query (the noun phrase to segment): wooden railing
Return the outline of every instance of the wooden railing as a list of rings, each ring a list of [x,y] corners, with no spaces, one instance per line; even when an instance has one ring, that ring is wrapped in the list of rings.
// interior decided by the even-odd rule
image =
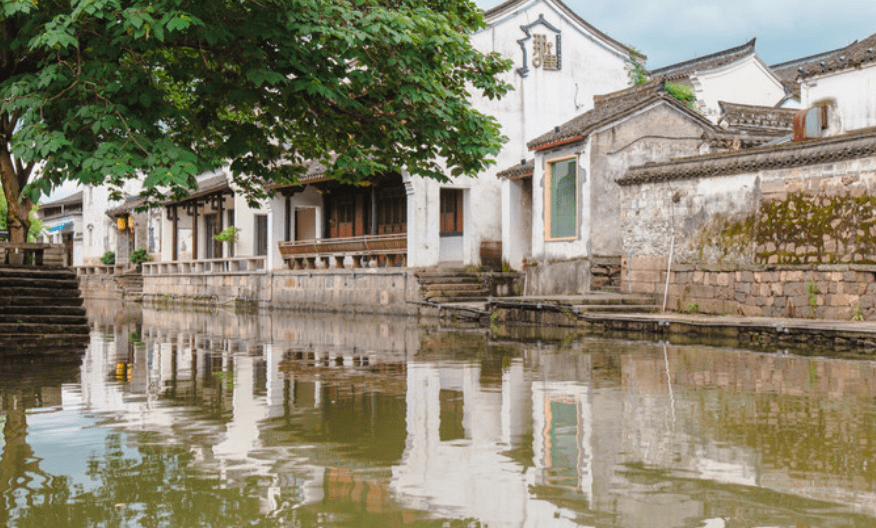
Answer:
[[[182,261],[154,262],[143,263],[142,272],[144,277],[149,276],[171,275],[244,274],[264,273],[266,269],[266,256],[250,256],[248,257],[239,257]]]
[[[387,266],[405,266],[407,257],[407,233],[385,235],[374,235],[357,237],[286,242],[279,242],[279,250],[289,269],[311,269],[319,267],[329,267],[342,268],[347,267],[360,268],[364,265],[376,265],[381,261]],[[345,266],[349,259],[350,265]]]
[[[64,263],[64,246],[60,244],[24,243],[0,242],[0,264],[18,266],[51,267],[60,267],[71,263]]]

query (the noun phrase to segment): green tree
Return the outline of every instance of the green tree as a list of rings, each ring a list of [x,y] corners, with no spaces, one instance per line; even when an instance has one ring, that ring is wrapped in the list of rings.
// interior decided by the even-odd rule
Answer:
[[[37,217],[37,207],[35,204],[30,211],[29,218],[30,227],[28,232],[27,241],[31,242],[35,241],[43,229],[43,222]],[[7,220],[8,208],[4,194],[0,192],[0,230],[7,230]]]
[[[481,11],[469,0],[124,0],[3,0],[0,16],[0,175],[9,207],[7,217],[13,240],[23,240],[32,203],[64,180],[107,185],[116,190],[130,177],[144,177],[145,195],[153,199],[184,196],[195,184],[195,175],[229,163],[237,185],[252,199],[264,196],[264,182],[294,183],[305,160],[322,161],[332,177],[351,184],[374,173],[406,169],[413,174],[442,179],[449,175],[475,175],[488,165],[503,141],[496,121],[473,110],[468,99],[471,91],[490,98],[500,97],[511,88],[495,76],[511,67],[509,62],[494,54],[485,55],[472,48],[468,36],[484,25]]]

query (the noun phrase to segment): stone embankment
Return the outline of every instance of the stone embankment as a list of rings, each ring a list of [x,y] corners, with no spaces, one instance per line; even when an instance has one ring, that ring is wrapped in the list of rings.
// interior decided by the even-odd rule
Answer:
[[[0,357],[23,355],[41,355],[79,350],[89,339],[89,328],[75,272],[66,268],[9,266],[0,268]]]

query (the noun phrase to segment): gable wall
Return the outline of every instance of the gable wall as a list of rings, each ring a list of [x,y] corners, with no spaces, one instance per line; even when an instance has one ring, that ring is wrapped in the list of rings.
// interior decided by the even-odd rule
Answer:
[[[707,116],[715,122],[720,114],[720,109],[718,101],[764,106],[774,106],[785,97],[784,89],[774,76],[769,73],[754,54],[735,63],[713,71],[695,75],[692,80],[698,104],[702,105]]]

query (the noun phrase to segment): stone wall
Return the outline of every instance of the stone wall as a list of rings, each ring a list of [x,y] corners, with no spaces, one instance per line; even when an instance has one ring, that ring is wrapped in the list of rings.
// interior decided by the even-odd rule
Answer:
[[[248,274],[174,275],[144,275],[144,297],[153,301],[189,300],[223,304],[239,302],[265,308],[316,311],[351,312],[408,315],[417,314],[417,305],[407,301],[421,301],[418,282],[413,272],[404,270],[359,269],[330,271],[284,270],[264,273]]]
[[[571,258],[564,260],[547,260],[536,262],[525,268],[525,287],[524,294],[533,296],[584,293],[590,284],[591,261],[587,258]]]
[[[876,320],[876,265],[857,265],[853,264],[781,266],[694,265],[675,263],[670,274],[666,307],[668,311],[751,316],[808,318],[846,320]],[[633,257],[625,260],[622,276],[624,291],[653,294],[662,306],[666,286],[667,259],[658,257]]]
[[[664,295],[668,255],[673,255],[668,307],[673,310],[782,317],[811,317],[831,319],[876,318],[869,295],[876,292],[871,286],[876,265],[876,134],[870,132],[842,138],[695,158],[631,169],[622,185],[622,210],[625,253],[622,291]]]

